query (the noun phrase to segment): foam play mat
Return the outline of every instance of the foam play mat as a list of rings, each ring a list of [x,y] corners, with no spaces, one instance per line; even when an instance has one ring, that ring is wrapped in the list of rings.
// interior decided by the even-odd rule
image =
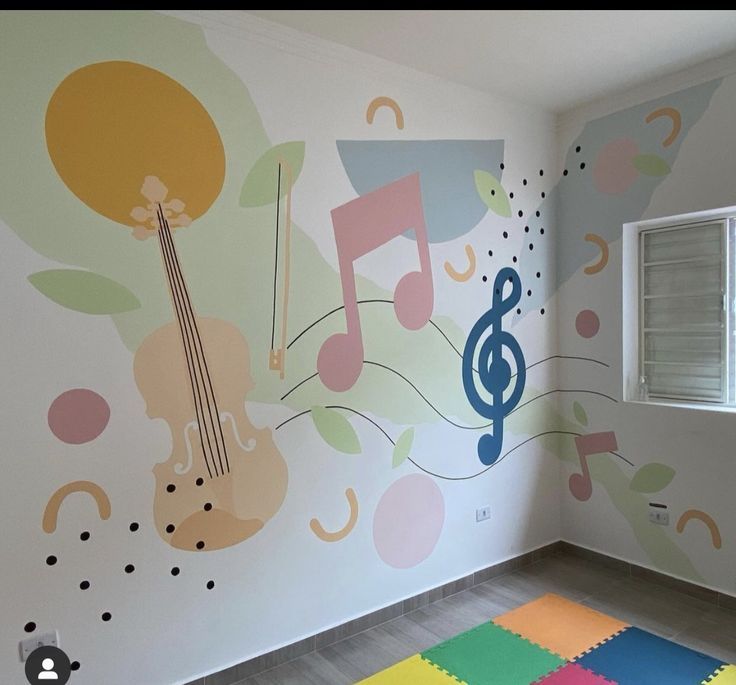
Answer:
[[[632,626],[582,605],[553,594],[548,594],[452,638],[361,681],[363,685],[512,685],[707,685],[736,685],[736,667]]]

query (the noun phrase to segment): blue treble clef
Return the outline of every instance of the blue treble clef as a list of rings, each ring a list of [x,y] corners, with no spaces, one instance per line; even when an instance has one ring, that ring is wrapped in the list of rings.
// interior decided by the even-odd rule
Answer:
[[[526,372],[524,356],[516,338],[502,328],[502,317],[517,305],[521,297],[522,290],[520,277],[514,269],[505,266],[497,273],[494,283],[494,291],[491,308],[481,316],[470,331],[464,348],[462,364],[462,377],[464,389],[471,405],[479,414],[493,421],[491,431],[481,436],[478,442],[478,456],[483,464],[492,465],[501,453],[503,439],[503,420],[519,402],[525,386]],[[515,386],[509,397],[504,402],[504,393],[512,379],[511,366],[502,355],[505,346],[513,357],[517,372]],[[483,388],[490,397],[490,403],[476,389],[473,365],[475,354],[482,337],[488,330],[488,336],[480,346],[478,354],[478,378]],[[511,283],[511,293],[504,298],[504,288],[507,282]]]

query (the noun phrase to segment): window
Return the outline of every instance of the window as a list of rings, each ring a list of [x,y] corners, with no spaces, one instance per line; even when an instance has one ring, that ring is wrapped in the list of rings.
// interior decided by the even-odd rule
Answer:
[[[734,239],[734,216],[696,216],[686,223],[649,222],[638,226],[638,377],[634,394],[629,391],[630,399],[654,401],[693,402],[727,405],[736,403],[733,378],[734,358],[733,255],[736,251]]]

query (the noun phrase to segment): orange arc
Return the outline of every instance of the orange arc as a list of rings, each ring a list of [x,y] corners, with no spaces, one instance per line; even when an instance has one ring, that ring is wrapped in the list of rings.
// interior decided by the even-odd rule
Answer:
[[[592,233],[588,233],[583,237],[587,241],[596,244],[600,250],[600,258],[596,263],[585,267],[584,272],[589,275],[595,274],[603,270],[607,264],[609,259],[609,247],[607,242],[603,238],[596,234]]]
[[[673,143],[677,138],[681,130],[682,120],[680,112],[676,109],[672,107],[664,107],[653,111],[645,118],[645,123],[650,123],[654,120],[661,117],[667,117],[671,119],[672,123],[672,129],[670,133],[662,142],[663,147],[667,147]]]
[[[445,261],[444,266],[446,273],[454,280],[460,282],[468,281],[474,274],[476,269],[476,257],[473,248],[469,244],[465,246],[465,252],[468,259],[468,267],[462,272],[458,272],[449,261]]]
[[[715,549],[721,549],[722,545],[722,538],[718,527],[714,519],[708,514],[700,510],[694,509],[689,509],[682,514],[677,523],[676,527],[677,533],[682,533],[686,525],[689,521],[694,519],[699,520],[707,526],[711,534],[712,543]]]
[[[109,498],[103,489],[98,485],[90,481],[74,481],[63,486],[53,493],[46,506],[43,517],[42,524],[43,530],[49,534],[55,532],[57,526],[59,509],[66,497],[75,492],[85,492],[91,496],[95,501],[97,505],[99,515],[102,520],[106,520],[110,518],[111,512],[111,506]]]
[[[351,488],[346,488],[345,495],[349,503],[350,511],[349,518],[345,526],[338,530],[333,532],[327,532],[317,518],[312,518],[310,522],[310,527],[316,536],[322,540],[328,542],[335,542],[344,538],[351,533],[356,524],[358,516],[358,503],[355,491]]]
[[[396,101],[392,98],[385,96],[380,96],[373,99],[368,106],[366,114],[366,120],[368,124],[373,124],[374,119],[377,109],[381,107],[387,107],[393,110],[395,117],[396,125],[399,130],[404,129],[404,118],[402,110]]]

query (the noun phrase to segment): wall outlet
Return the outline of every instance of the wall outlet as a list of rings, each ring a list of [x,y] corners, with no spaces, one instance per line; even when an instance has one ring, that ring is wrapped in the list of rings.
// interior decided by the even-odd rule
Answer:
[[[59,647],[59,638],[58,631],[53,631],[44,634],[36,635],[20,642],[19,646],[20,650],[20,657],[22,662],[25,662],[30,654],[38,648],[44,646],[52,646]]]
[[[669,524],[669,513],[666,508],[658,508],[650,507],[649,512],[649,521],[654,524],[666,526],[670,525]]]
[[[490,511],[490,505],[486,505],[477,509],[476,510],[476,522],[480,522],[489,519],[491,514]]]

